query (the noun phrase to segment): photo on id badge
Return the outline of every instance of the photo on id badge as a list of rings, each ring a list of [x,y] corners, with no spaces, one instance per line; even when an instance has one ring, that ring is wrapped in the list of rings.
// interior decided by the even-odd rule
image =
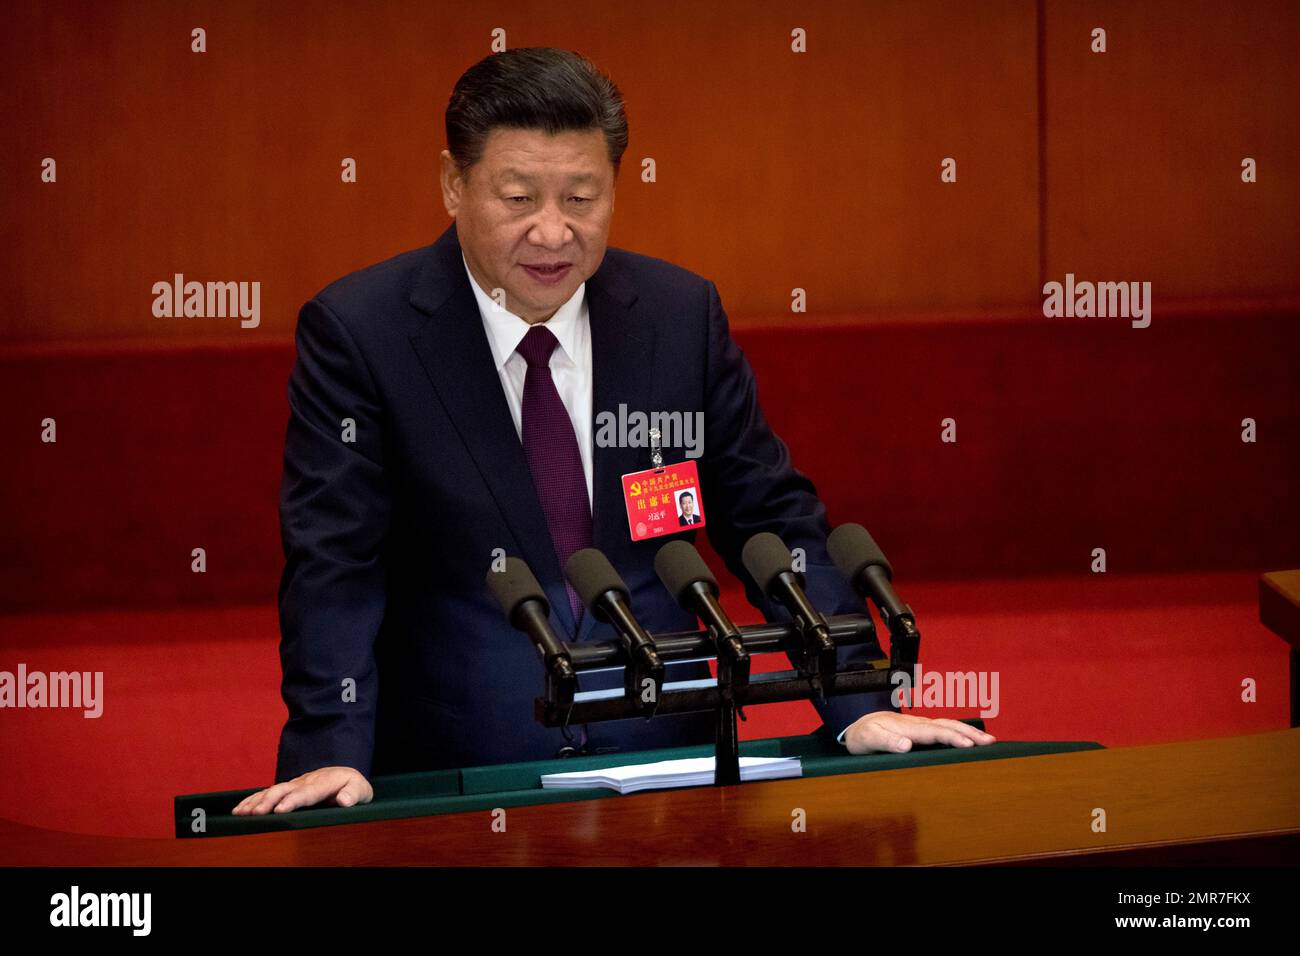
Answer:
[[[676,493],[676,508],[680,525],[685,526],[702,524],[703,518],[696,506],[697,496],[694,487]]]
[[[705,515],[696,462],[686,461],[623,475],[622,482],[630,534],[634,542],[676,533],[687,527],[698,528],[705,526]]]

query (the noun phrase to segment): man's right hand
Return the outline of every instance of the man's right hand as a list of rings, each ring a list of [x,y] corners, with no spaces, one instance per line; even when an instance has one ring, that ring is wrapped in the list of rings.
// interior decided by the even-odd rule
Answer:
[[[363,774],[351,767],[333,766],[318,769],[252,794],[239,803],[231,812],[235,815],[282,813],[328,801],[337,806],[345,807],[368,803],[373,799],[373,789]]]

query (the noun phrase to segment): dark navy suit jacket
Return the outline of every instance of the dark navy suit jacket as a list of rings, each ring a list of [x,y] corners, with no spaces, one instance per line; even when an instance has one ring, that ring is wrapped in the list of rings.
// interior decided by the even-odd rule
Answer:
[[[297,360],[290,377],[280,516],[285,565],[279,591],[284,699],[290,712],[279,742],[278,782],[326,765],[352,766],[366,775],[550,758],[568,743],[562,732],[535,722],[532,700],[543,691],[543,670],[531,641],[509,625],[484,584],[495,548],[526,560],[549,595],[554,629],[562,640],[612,640],[613,630],[586,613],[576,638],[559,565],[467,277],[454,224],[431,246],[400,255],[335,281],[302,307],[296,331]],[[829,563],[824,507],[760,412],[752,370],[734,342],[714,283],[666,262],[610,247],[586,287],[592,341],[594,422],[603,410],[703,412],[705,432],[699,468],[711,542],[769,619],[789,619],[759,595],[740,564],[741,546],[758,531],[770,531],[807,552],[809,592],[825,613],[861,612],[864,606]],[[699,627],[667,594],[653,570],[654,555],[667,539],[631,542],[619,476],[651,466],[649,448],[594,447],[592,538],[629,585],[632,607],[651,634]],[[712,741],[711,714],[640,718],[587,725],[589,753]],[[833,697],[817,709],[833,734],[867,711],[888,708],[887,694]],[[708,676],[706,663],[673,665],[670,679]],[[684,461],[686,449],[664,447],[666,462]],[[844,650],[843,659],[866,657],[872,649]]]

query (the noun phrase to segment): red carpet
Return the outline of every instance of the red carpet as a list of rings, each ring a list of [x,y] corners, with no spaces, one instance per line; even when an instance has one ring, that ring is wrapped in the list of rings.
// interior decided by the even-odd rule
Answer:
[[[1000,676],[1000,714],[987,723],[1001,739],[1088,739],[1115,746],[1250,733],[1284,727],[1287,721],[1287,658],[1281,642],[1258,623],[1254,572],[1128,577],[1114,575],[899,584],[923,626],[922,665],[930,670],[996,670]],[[0,817],[52,829],[115,835],[166,836],[172,833],[170,798],[174,794],[253,786],[270,782],[283,708],[278,696],[277,620],[272,606],[0,617],[0,669],[103,670],[105,711],[98,720],[65,709],[5,711],[0,756],[6,779],[0,791]],[[818,722],[810,704],[753,708],[741,736],[760,737],[812,730]],[[1241,681],[1249,676],[1258,683],[1258,704],[1241,703]],[[752,620],[732,594],[727,603],[739,619]],[[970,707],[953,716],[975,716]]]

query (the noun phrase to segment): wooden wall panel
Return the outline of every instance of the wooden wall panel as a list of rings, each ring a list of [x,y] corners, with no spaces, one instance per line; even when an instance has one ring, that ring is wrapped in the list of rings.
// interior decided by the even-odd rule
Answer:
[[[1151,0],[1115,2],[1046,2],[1047,277],[1061,281],[1067,271],[1086,279],[1151,281],[1153,302],[1174,300],[1280,296],[1300,293],[1300,180],[1300,127],[1293,121],[1300,101],[1300,6],[1288,0],[1241,3],[1228,0]],[[1090,53],[1090,32],[1097,26],[1107,30],[1107,53]],[[1251,156],[1258,162],[1258,182],[1242,183],[1242,158]]]
[[[0,276],[14,295],[0,322],[3,340],[289,336],[301,302],[327,282],[352,269],[433,240],[446,224],[435,177],[445,103],[458,74],[488,51],[491,29],[504,26],[511,46],[560,45],[580,50],[613,76],[627,98],[632,131],[611,243],[672,260],[714,279],[738,325],[751,313],[788,313],[791,287],[807,288],[812,312],[890,311],[1022,301],[1034,277],[1036,221],[1032,5],[904,2],[807,6],[791,3],[609,5],[604,3],[410,3],[14,3],[3,41],[3,113],[16,135],[0,158],[7,255]],[[151,284],[179,272],[196,279],[262,281],[262,326],[254,332],[228,322],[153,318]],[[959,161],[959,185],[939,184],[939,161],[949,154]],[[339,163],[345,155],[358,158],[360,183],[339,183]],[[58,160],[58,184],[41,184],[38,164],[47,155]],[[208,30],[208,53],[189,52],[192,27]],[[657,160],[658,182],[640,182],[640,158]],[[809,53],[790,52],[790,31],[806,29]]]
[[[989,316],[1038,307],[1042,276],[1150,279],[1160,297],[1274,297],[1300,294],[1295,244],[1300,198],[1293,173],[1300,131],[1288,119],[1300,90],[1300,59],[1294,56],[1300,13],[1293,4],[1151,0],[1141,3],[921,0],[806,5],[790,2],[617,4],[583,0],[560,7],[536,2],[456,4],[393,0],[362,3],[24,2],[10,4],[0,47],[0,110],[13,136],[0,157],[0,223],[7,252],[0,270],[10,305],[0,316],[0,341],[126,339],[243,341],[291,336],[298,306],[321,286],[348,271],[433,240],[447,224],[435,183],[445,101],[458,74],[488,51],[492,29],[504,28],[511,46],[558,45],[581,50],[615,78],[626,94],[632,130],[610,242],[677,262],[716,281],[735,324],[929,316]],[[192,278],[262,282],[262,326],[254,332],[229,321],[154,319],[151,284],[179,271]],[[1088,53],[1088,31],[1098,23],[1109,29],[1109,53]],[[809,315],[791,316],[788,297],[795,286],[808,290]],[[1239,183],[1243,154],[1261,163],[1257,185]],[[358,159],[360,183],[339,183],[339,161]],[[940,183],[939,162],[948,155],[958,161],[958,183]],[[38,181],[43,157],[59,160],[57,185]],[[208,53],[189,52],[192,27],[208,29]],[[790,31],[806,29],[809,53],[790,53]],[[657,183],[639,181],[643,157],[657,160]]]

